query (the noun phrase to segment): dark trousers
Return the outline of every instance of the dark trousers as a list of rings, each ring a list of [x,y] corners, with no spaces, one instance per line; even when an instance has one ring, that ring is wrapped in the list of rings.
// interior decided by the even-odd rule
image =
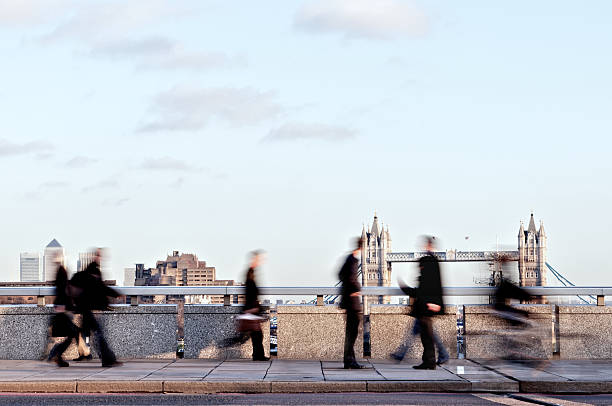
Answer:
[[[421,316],[418,320],[420,324],[420,332],[421,340],[423,347],[423,351],[422,360],[423,364],[430,366],[435,365],[435,353],[433,331],[432,321],[431,317]]]
[[[250,332],[253,349],[253,355],[252,353],[253,360],[262,360],[265,358],[265,354],[263,344],[263,332],[260,330],[255,330]]]
[[[351,309],[347,309],[346,314],[346,328],[345,332],[344,353],[344,364],[347,365],[357,362],[356,361],[354,349],[355,342],[357,338],[360,320],[360,313]]]
[[[84,336],[87,336],[93,332],[99,357],[101,358],[103,364],[110,364],[116,362],[116,357],[115,355],[108,345],[101,327],[92,312],[88,310],[82,312],[82,332]]]

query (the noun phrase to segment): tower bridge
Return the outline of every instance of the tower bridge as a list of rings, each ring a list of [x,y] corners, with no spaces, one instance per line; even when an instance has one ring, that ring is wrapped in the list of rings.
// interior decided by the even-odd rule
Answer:
[[[542,221],[537,229],[533,214],[531,214],[527,230],[521,221],[517,238],[517,250],[491,251],[463,251],[451,250],[434,252],[435,256],[442,262],[482,262],[493,263],[502,258],[506,261],[518,262],[519,285],[524,286],[546,286],[546,279],[549,268],[546,262],[547,238]],[[391,286],[392,263],[403,263],[416,262],[427,253],[423,252],[392,252],[392,241],[388,227],[383,227],[375,212],[372,225],[368,227],[364,225],[362,229],[361,274],[363,286]],[[379,297],[378,303],[388,303],[391,298],[385,297]],[[557,277],[556,273],[552,274]]]

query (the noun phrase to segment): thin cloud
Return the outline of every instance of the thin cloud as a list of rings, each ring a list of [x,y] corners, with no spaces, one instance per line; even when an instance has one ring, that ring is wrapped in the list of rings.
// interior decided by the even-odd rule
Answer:
[[[65,10],[73,1],[63,0],[48,0],[44,1],[34,0],[26,0],[12,1],[8,0],[0,2],[0,25],[6,26],[9,25],[18,26],[44,23],[55,17]]]
[[[138,29],[154,25],[160,21],[179,16],[189,15],[189,11],[185,7],[180,7],[172,2],[161,0],[133,0],[128,2],[120,1],[110,1],[99,3],[80,2],[70,9],[70,17],[57,24],[56,28],[41,38],[42,43],[48,43],[66,39],[74,39],[93,42],[100,41],[110,38],[119,38]]]
[[[70,168],[83,168],[91,165],[97,162],[98,162],[98,160],[91,158],[83,156],[77,156],[67,161],[65,165]]]
[[[137,59],[137,68],[141,70],[157,69],[176,70],[181,69],[202,70],[220,68],[230,68],[246,66],[246,59],[242,57],[231,56],[221,52],[206,52],[186,50],[181,44],[169,38],[157,36],[140,39],[122,39],[93,44],[89,54],[98,57],[106,57],[115,60],[131,60]]]
[[[147,120],[135,131],[139,133],[148,133],[166,131],[196,131],[204,128],[209,120],[215,118],[235,126],[253,125],[278,116],[283,110],[277,100],[274,92],[264,92],[251,88],[216,88],[196,89],[188,87],[177,87],[160,93],[152,101],[149,110],[154,117]]]
[[[201,171],[204,169],[187,163],[183,161],[168,157],[162,157],[160,158],[150,159],[145,162],[141,165],[141,169],[152,170],[156,171],[187,172],[196,172]]]
[[[119,206],[123,205],[131,200],[129,199],[131,198],[123,198],[116,200],[114,203],[115,206]]]
[[[294,26],[298,29],[315,33],[339,32],[348,37],[357,37],[373,39],[391,39],[408,36],[419,36],[427,32],[429,23],[426,15],[412,1],[390,0],[312,0],[303,5],[298,11],[294,19]]]
[[[59,181],[49,181],[41,184],[34,190],[30,191],[25,194],[25,198],[29,200],[40,200],[44,194],[66,188],[69,186],[69,182]]]
[[[314,140],[333,142],[340,142],[349,140],[356,137],[356,131],[343,127],[320,124],[288,123],[276,129],[271,130],[266,137],[261,140],[263,142],[282,142],[291,141]]]
[[[54,148],[52,144],[42,141],[34,141],[23,143],[14,143],[5,139],[0,139],[0,157],[24,155],[35,153],[43,154],[53,150]]]
[[[119,183],[116,180],[112,179],[106,179],[108,180],[103,180],[82,188],[82,192],[86,193],[97,190],[106,189],[116,189],[119,187]]]
[[[185,181],[185,178],[183,177],[179,177],[173,182],[169,185],[170,188],[179,189],[182,187]]]

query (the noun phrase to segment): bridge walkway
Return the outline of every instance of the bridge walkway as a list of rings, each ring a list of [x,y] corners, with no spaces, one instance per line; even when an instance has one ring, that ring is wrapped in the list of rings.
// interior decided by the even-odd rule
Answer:
[[[388,360],[361,360],[368,367],[361,370],[343,370],[341,362],[310,360],[273,360],[265,362],[253,362],[249,360],[206,360],[202,359],[168,360],[147,359],[126,361],[123,366],[103,369],[97,361],[74,363],[68,368],[59,368],[54,365],[40,361],[0,360],[0,392],[51,392],[111,393],[126,392],[175,393],[222,393],[233,392],[254,393],[287,392],[484,392],[511,393],[515,392],[562,393],[591,392],[612,393],[612,360],[584,361],[553,360],[549,361],[495,361],[453,360],[433,371],[413,370],[417,360],[409,360],[398,364]]]

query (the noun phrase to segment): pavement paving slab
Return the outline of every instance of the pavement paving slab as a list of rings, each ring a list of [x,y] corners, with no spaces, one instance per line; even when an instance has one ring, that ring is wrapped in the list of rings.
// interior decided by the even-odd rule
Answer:
[[[254,362],[250,360],[149,360],[127,361],[121,367],[101,368],[98,362],[72,363],[69,368],[59,368],[53,364],[39,361],[5,360],[0,362],[0,392],[74,392],[121,393],[152,392],[216,393],[225,392],[256,393],[283,392],[358,392],[362,391],[381,392],[405,391],[448,392],[477,391],[481,392],[576,393],[595,392],[612,393],[612,360],[590,361],[553,360],[544,362],[524,362],[453,360],[435,370],[414,370],[411,363],[398,363],[388,360],[361,360],[368,368],[357,370],[344,370],[342,361],[283,360],[274,359],[266,362]]]

